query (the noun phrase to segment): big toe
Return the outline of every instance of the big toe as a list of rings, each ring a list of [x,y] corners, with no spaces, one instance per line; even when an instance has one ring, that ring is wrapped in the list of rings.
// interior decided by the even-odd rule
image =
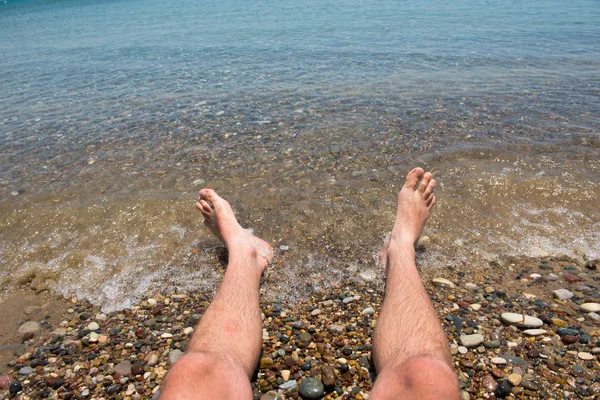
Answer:
[[[424,172],[423,168],[417,167],[412,170],[407,174],[405,184],[404,186],[409,188],[412,190],[416,190],[417,185],[419,181],[424,174]]]
[[[223,200],[214,190],[210,189],[202,189],[199,193],[200,199],[201,199],[213,205],[214,206],[218,206]]]

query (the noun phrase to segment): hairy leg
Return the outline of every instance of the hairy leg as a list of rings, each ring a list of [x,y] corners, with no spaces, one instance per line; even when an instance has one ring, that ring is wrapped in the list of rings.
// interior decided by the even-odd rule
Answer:
[[[393,231],[382,252],[385,258],[386,278],[385,297],[374,334],[374,361],[379,375],[372,392],[372,399],[458,399],[458,385],[452,367],[447,341],[437,317],[421,281],[415,262],[415,244],[419,237],[436,201],[433,191],[435,181],[429,172],[425,173],[420,167],[408,172],[405,184],[398,195],[398,209]]]
[[[202,189],[196,206],[205,218],[204,224],[228,247],[229,259],[224,279],[212,303],[206,311],[189,344],[186,355],[179,360],[168,374],[160,399],[195,399],[200,397],[208,399],[232,399],[251,398],[250,378],[257,364],[261,349],[262,335],[259,302],[259,286],[261,274],[272,258],[271,247],[264,241],[250,234],[239,225],[228,202],[217,195],[212,189]]]

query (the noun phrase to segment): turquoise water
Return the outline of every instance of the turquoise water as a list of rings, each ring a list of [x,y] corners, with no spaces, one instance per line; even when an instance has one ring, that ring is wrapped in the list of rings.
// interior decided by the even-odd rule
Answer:
[[[599,257],[600,218],[596,200],[600,194],[600,2],[590,0],[560,1],[247,1],[91,1],[8,0],[0,3],[0,208],[5,219],[0,226],[2,278],[16,279],[30,269],[51,271],[56,292],[72,293],[118,307],[139,296],[168,284],[180,291],[187,281],[215,288],[211,255],[203,250],[214,245],[189,207],[196,190],[203,185],[216,187],[234,203],[242,218],[273,243],[293,248],[281,257],[285,274],[275,268],[273,281],[285,281],[291,289],[269,286],[275,292],[303,291],[290,283],[305,269],[317,274],[327,265],[338,271],[329,278],[319,277],[317,286],[346,277],[366,278],[356,271],[356,259],[367,264],[391,221],[395,192],[404,172],[416,163],[438,171],[441,204],[432,228],[437,237],[426,261],[432,265],[475,265],[505,254]]]

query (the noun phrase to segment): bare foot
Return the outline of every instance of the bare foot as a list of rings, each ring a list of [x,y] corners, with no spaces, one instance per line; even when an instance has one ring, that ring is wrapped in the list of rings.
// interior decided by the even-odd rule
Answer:
[[[248,260],[255,262],[262,272],[271,261],[273,254],[271,246],[263,240],[252,235],[240,226],[236,219],[230,204],[222,198],[212,189],[202,189],[199,193],[199,198],[195,205],[201,212],[204,217],[204,223],[212,232],[216,236],[223,242],[229,251],[230,256],[240,254]]]
[[[398,196],[398,206],[396,218],[392,232],[385,244],[379,255],[380,261],[384,261],[387,257],[387,251],[392,247],[403,247],[410,246],[413,248],[419,238],[432,209],[436,202],[435,195],[433,191],[436,184],[435,180],[430,172],[426,172],[421,168],[416,168],[408,172],[405,183]]]

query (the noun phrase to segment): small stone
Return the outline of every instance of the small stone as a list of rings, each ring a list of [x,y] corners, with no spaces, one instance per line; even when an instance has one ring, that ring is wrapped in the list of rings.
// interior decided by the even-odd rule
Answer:
[[[466,282],[465,287],[472,290],[474,289],[476,289],[479,287],[476,284],[472,283],[467,283]]]
[[[291,373],[291,371],[289,370],[282,370],[281,373],[282,378],[284,381],[288,381],[290,377]]]
[[[201,179],[197,179],[192,182],[192,183],[193,186],[198,187],[196,186],[201,186],[205,185],[205,180]]]
[[[472,309],[475,311],[476,311],[480,310],[482,306],[480,305],[482,304],[475,303],[473,304],[471,304],[470,307]]]
[[[499,340],[493,340],[491,341],[486,341],[482,344],[487,348],[499,348],[501,344]]]
[[[578,355],[579,358],[586,361],[590,361],[595,359],[596,357],[593,355],[587,352],[579,352]]]
[[[573,297],[574,293],[566,289],[558,289],[553,291],[553,297],[562,301],[567,300]]]
[[[335,386],[336,381],[335,372],[334,368],[332,366],[328,365],[324,365],[321,369],[322,375],[322,381],[325,386],[330,387]]]
[[[270,358],[261,358],[260,363],[260,369],[268,369],[272,367],[273,367],[274,363],[272,359]]]
[[[508,381],[514,386],[519,386],[521,382],[522,378],[521,374],[513,373],[508,376]]]
[[[151,352],[147,354],[144,360],[148,366],[155,366],[158,362],[159,358],[157,353],[155,352]]]
[[[580,306],[582,310],[589,312],[596,312],[594,313],[600,312],[600,303],[585,303]]]
[[[484,339],[483,335],[479,334],[473,334],[471,335],[462,335],[460,338],[461,344],[465,347],[469,348],[476,347],[483,343]]]
[[[316,316],[320,314],[321,314],[322,311],[320,309],[316,309],[310,312],[311,316]]]
[[[95,316],[95,320],[98,321],[103,322],[107,320],[107,316],[104,314],[98,314]]]
[[[547,333],[547,330],[541,329],[528,329],[523,331],[524,334],[530,336],[538,336]]]
[[[448,288],[455,288],[455,284],[447,279],[438,277],[439,278],[436,278],[432,279],[432,283],[436,286]]]
[[[271,390],[264,394],[260,397],[260,400],[283,400],[283,398],[275,391]]]
[[[168,356],[169,360],[169,365],[173,365],[182,357],[184,353],[180,350],[176,349],[177,350],[170,351]]]
[[[373,307],[367,307],[360,313],[363,315],[367,315],[365,316],[372,315],[376,312],[375,311]]]
[[[558,318],[552,318],[551,320],[554,325],[560,327],[566,328],[568,327],[568,323],[565,321]]]
[[[496,387],[497,389],[497,384],[494,378],[490,375],[485,375],[487,376],[484,376],[481,382],[481,384],[486,391],[490,393],[495,391]]]
[[[22,385],[19,381],[15,381],[10,384],[9,389],[10,394],[14,395],[20,392],[23,388],[22,389]]]
[[[570,283],[576,283],[582,281],[582,279],[576,275],[569,273],[564,273],[564,275],[563,276],[566,281]]]
[[[502,313],[501,317],[503,321],[509,324],[527,328],[537,328],[543,326],[543,321],[538,318],[526,315],[514,313]]]
[[[99,330],[99,324],[96,322],[91,322],[87,327],[88,330],[93,331]]]
[[[348,296],[344,298],[343,301],[344,304],[348,304],[355,301],[354,297],[352,296]]]
[[[18,328],[18,333],[22,335],[26,333],[36,333],[40,330],[40,326],[37,322],[31,321],[25,323]]]
[[[463,355],[468,353],[468,351],[467,347],[463,346],[459,346],[458,348],[458,352]]]
[[[280,385],[279,386],[280,389],[285,390],[292,390],[296,388],[297,386],[297,381],[295,380],[290,380]]]
[[[19,371],[19,374],[22,375],[29,375],[34,371],[32,367],[28,366],[24,366],[26,367],[22,367]]]
[[[503,365],[507,363],[506,359],[505,359],[501,357],[495,357],[490,360],[492,364],[499,365]]]
[[[109,395],[114,395],[120,392],[122,388],[123,387],[119,384],[114,384],[107,387],[106,386],[105,392]]]
[[[536,391],[538,390],[538,387],[535,382],[535,378],[533,375],[527,374],[525,376],[524,374],[521,384],[522,387],[529,390]]]
[[[170,333],[166,332],[161,334],[161,338],[168,339],[168,338],[172,338],[174,336]]]
[[[99,338],[99,335],[95,332],[90,332],[89,337],[89,341],[93,343],[94,343],[98,342]]]
[[[143,365],[139,363],[138,363],[131,365],[131,374],[135,375],[139,375],[143,374],[144,370]]]
[[[511,394],[512,386],[510,382],[506,380],[503,380],[497,387],[493,394],[495,394],[497,398],[504,398]]]
[[[115,366],[114,370],[116,374],[123,376],[129,375],[131,373],[131,369],[132,365],[130,361],[126,360],[121,362]]]
[[[308,399],[319,399],[323,396],[324,392],[324,386],[322,382],[318,379],[309,377],[310,378],[304,378],[300,384],[298,388],[298,392],[304,397]]]
[[[310,333],[306,332],[302,332],[299,336],[300,341],[304,343],[305,344],[309,344],[312,340],[312,336]]]
[[[192,327],[186,327],[183,332],[186,335],[190,335],[194,330],[194,328]]]

